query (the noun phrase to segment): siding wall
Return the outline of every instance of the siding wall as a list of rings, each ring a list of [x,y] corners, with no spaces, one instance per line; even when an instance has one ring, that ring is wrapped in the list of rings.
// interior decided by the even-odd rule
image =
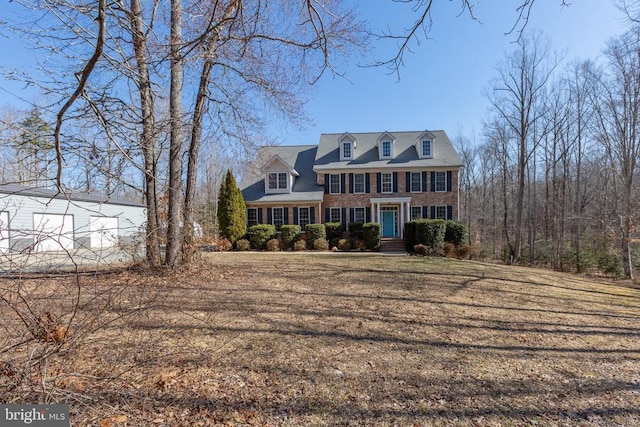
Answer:
[[[30,248],[35,242],[37,238],[34,231],[34,219],[33,214],[64,214],[73,216],[74,236],[74,249],[90,247],[90,216],[97,216],[118,217],[118,235],[121,243],[132,243],[144,226],[146,219],[145,207],[119,205],[103,203],[61,200],[22,195],[14,195],[0,194],[0,212],[7,212],[9,219],[9,246],[12,251],[20,251]]]

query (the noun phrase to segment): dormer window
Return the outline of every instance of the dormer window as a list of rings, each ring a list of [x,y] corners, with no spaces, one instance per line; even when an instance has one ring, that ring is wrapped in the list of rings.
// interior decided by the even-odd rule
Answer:
[[[432,157],[432,141],[429,139],[425,139],[421,141],[421,157],[428,158],[428,157]]]
[[[283,172],[274,172],[268,174],[268,185],[269,190],[283,190],[287,189],[287,173]]]
[[[381,143],[382,158],[391,158],[392,156],[392,145],[391,141],[387,140],[383,140]]]
[[[353,145],[351,141],[343,141],[342,144],[342,158],[345,159],[352,159],[353,157]]]

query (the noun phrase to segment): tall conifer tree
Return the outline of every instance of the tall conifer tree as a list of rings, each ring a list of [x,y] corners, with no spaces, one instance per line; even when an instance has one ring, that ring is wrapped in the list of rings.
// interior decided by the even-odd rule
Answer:
[[[232,172],[228,170],[225,178],[221,185],[219,194],[218,217],[218,223],[220,236],[235,242],[246,234],[246,220],[245,216],[246,206],[241,192],[237,185]]]

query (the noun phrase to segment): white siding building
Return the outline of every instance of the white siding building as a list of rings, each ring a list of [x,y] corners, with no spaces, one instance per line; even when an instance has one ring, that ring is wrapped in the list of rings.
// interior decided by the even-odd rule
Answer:
[[[144,241],[144,228],[146,217],[146,205],[120,199],[82,193],[60,194],[53,190],[10,184],[0,185],[0,253],[21,253],[71,251],[82,249],[100,250],[125,245],[142,245]]]

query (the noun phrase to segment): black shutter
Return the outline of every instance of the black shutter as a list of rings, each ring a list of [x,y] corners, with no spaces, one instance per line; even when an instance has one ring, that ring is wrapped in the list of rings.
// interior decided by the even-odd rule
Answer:
[[[315,209],[314,207],[310,207],[309,211],[310,211],[309,219],[309,223],[311,224],[315,224]]]
[[[371,207],[366,207],[365,210],[365,222],[371,222]]]
[[[371,174],[367,173],[365,175],[365,191],[366,193],[370,193],[370,175]]]
[[[324,188],[324,192],[325,194],[329,194],[330,180],[330,175],[328,174],[324,174],[324,181],[325,179]]]
[[[422,172],[422,192],[427,192],[427,172]]]
[[[299,214],[298,207],[293,207],[293,224],[298,224],[299,222]]]
[[[398,192],[398,174],[397,172],[393,172],[393,192],[396,193]]]
[[[267,208],[267,224],[271,224],[273,223],[272,218],[272,208]]]
[[[381,193],[381,173],[377,173],[376,176],[376,181],[377,193]]]
[[[347,192],[346,185],[346,174],[342,173],[340,178],[341,180],[341,193],[343,193],[343,194]]]
[[[431,172],[430,175],[431,185],[430,185],[432,193],[436,191],[435,172]]]
[[[263,222],[263,209],[260,207],[261,208],[257,208],[257,216],[258,224],[262,224]]]
[[[287,225],[288,223],[289,225],[288,216],[288,208],[286,207],[284,208],[283,209],[283,224]]]
[[[325,221],[323,222],[330,222],[331,218],[330,217],[330,208],[325,208]]]
[[[422,218],[427,219],[428,217],[428,206],[422,206]]]
[[[350,222],[355,222],[355,208],[351,207],[353,208],[350,208],[350,219],[349,217]]]
[[[341,211],[341,218],[342,222],[343,230],[346,230],[347,228],[347,227],[346,208],[342,208]]]
[[[349,193],[354,193],[354,178],[353,173],[349,173]]]
[[[448,205],[447,208],[447,220],[452,220],[453,218],[453,207],[450,205]]]
[[[447,191],[450,192],[452,191],[452,171],[447,171],[446,175],[447,183]]]
[[[431,214],[430,218],[433,219],[435,219],[436,215],[436,206],[431,206]]]
[[[406,172],[406,192],[409,193],[411,192],[411,172]]]

